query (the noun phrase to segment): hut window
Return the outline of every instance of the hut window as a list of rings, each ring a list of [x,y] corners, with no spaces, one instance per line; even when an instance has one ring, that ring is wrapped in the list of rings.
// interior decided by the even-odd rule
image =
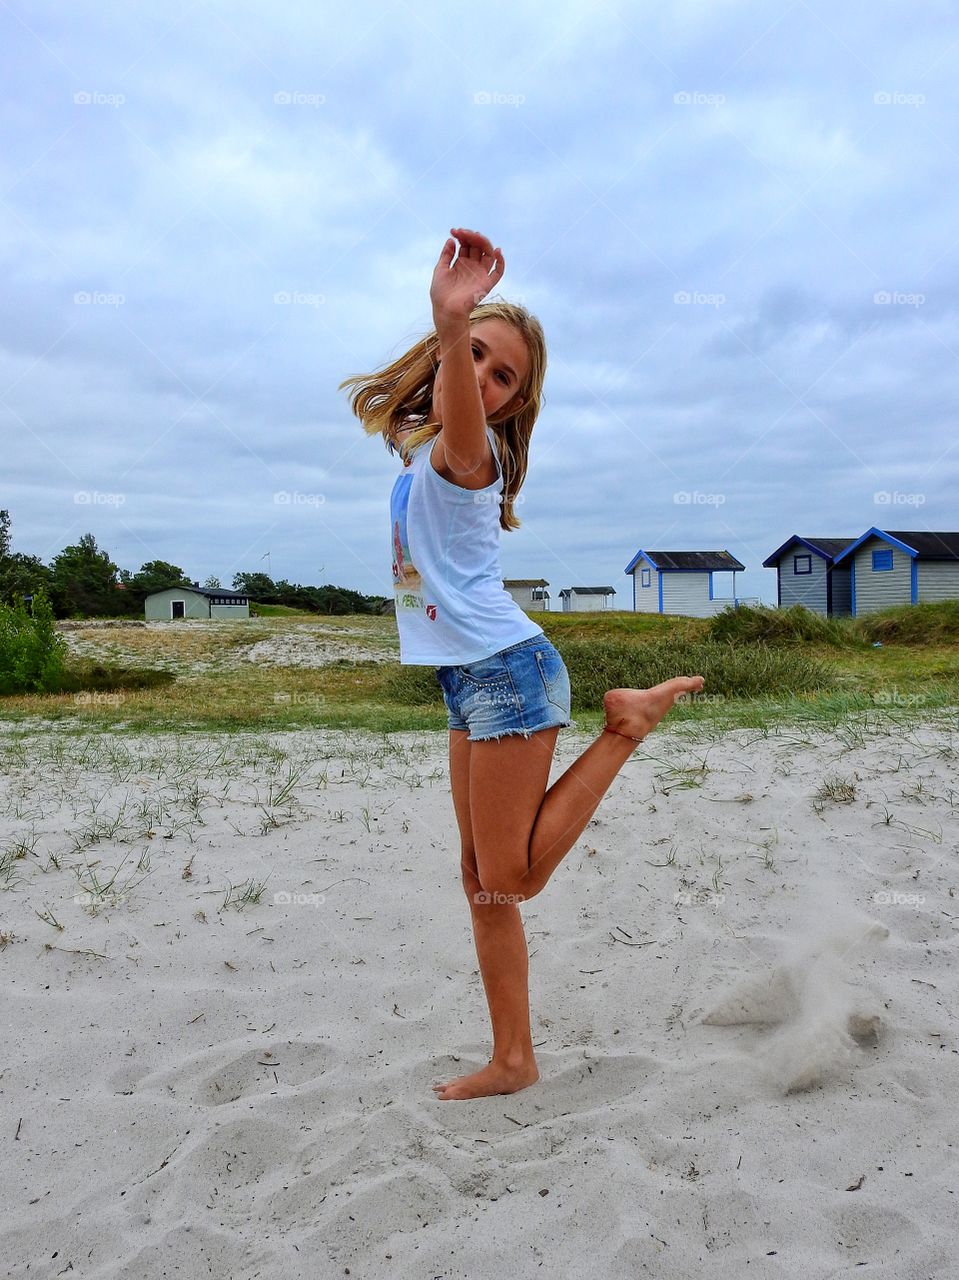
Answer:
[[[794,555],[794,574],[800,575],[811,574],[811,555]]]
[[[651,586],[651,572],[649,568],[643,568],[641,571],[641,585],[643,588],[647,588]]]
[[[893,554],[892,549],[883,549],[872,551],[872,567],[873,571],[889,571],[893,569]]]

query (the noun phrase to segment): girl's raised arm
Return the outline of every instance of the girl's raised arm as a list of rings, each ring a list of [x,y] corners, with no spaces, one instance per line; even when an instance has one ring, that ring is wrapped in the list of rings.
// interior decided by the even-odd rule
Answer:
[[[484,235],[462,228],[451,228],[452,236],[445,242],[433,274],[430,292],[435,327],[440,340],[440,354],[443,365],[442,392],[442,436],[446,463],[455,476],[470,476],[486,464],[489,453],[484,409],[475,370],[471,347],[469,317],[472,311],[502,278],[505,265],[500,248],[495,249]],[[456,263],[451,266],[458,238],[460,250]]]

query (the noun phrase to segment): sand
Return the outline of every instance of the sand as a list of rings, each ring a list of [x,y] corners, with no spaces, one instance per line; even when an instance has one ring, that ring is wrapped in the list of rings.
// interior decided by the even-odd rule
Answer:
[[[917,1280],[957,1275],[957,858],[959,810],[955,716],[907,727],[882,716],[834,732],[661,730],[637,751],[545,891],[523,908],[531,950],[531,1004],[541,1081],[519,1094],[464,1103],[437,1100],[430,1084],[484,1064],[489,1050],[487,1015],[458,868],[458,837],[448,788],[445,734],[283,733],[255,736],[141,736],[0,724],[0,943],[5,1039],[0,1095],[4,1213],[0,1249],[6,1277],[670,1277],[860,1277]],[[554,779],[590,739],[567,730],[559,736]]]

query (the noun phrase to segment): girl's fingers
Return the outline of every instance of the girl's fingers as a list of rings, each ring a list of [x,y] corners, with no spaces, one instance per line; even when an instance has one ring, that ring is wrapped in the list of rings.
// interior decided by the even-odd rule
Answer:
[[[464,228],[451,228],[451,233],[459,239],[462,246],[468,246],[469,250],[478,248],[482,251],[491,252],[493,247],[488,238],[480,233]],[[481,253],[466,252],[466,256],[479,257]]]

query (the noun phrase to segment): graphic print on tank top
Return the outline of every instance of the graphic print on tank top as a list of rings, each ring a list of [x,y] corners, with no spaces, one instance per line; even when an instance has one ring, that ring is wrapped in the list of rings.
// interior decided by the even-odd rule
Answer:
[[[407,510],[413,475],[408,472],[397,477],[391,496],[392,550],[392,573],[397,607],[423,608],[422,578],[412,561],[409,548],[407,526]]]

